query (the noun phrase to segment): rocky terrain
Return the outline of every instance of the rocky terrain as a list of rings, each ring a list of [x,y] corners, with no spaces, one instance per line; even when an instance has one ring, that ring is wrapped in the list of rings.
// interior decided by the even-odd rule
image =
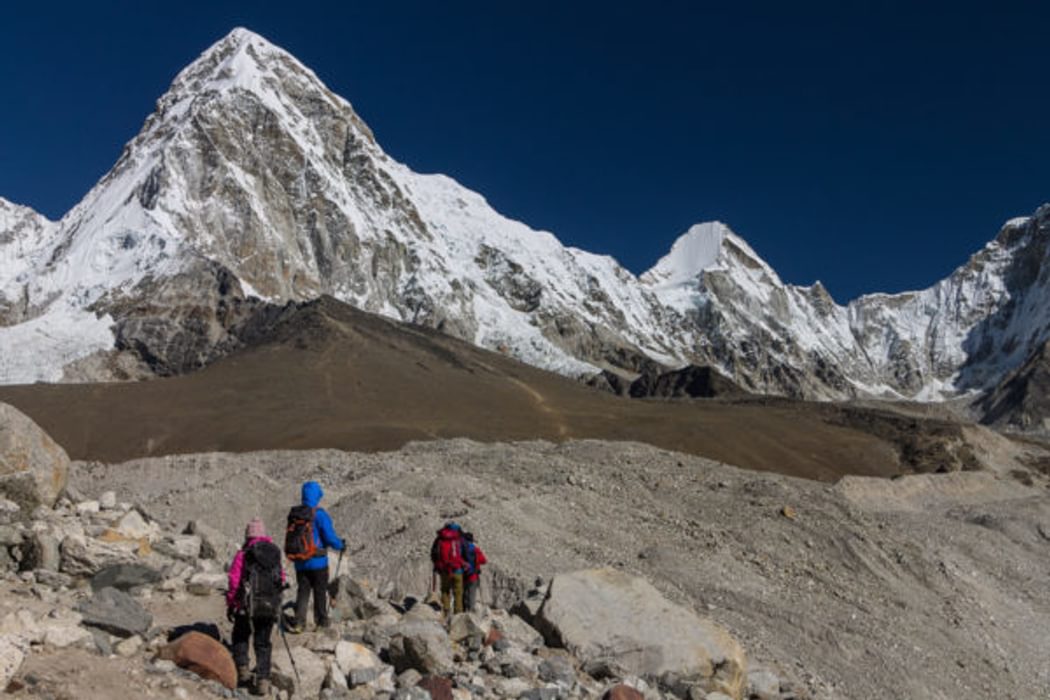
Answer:
[[[35,507],[4,502],[0,656],[14,697],[212,697],[229,692],[181,671],[158,656],[172,627],[205,621],[227,628],[221,617],[222,568],[247,520],[261,514],[271,531],[278,530],[302,480],[316,477],[327,489],[325,504],[350,546],[344,604],[333,632],[293,638],[293,654],[323,697],[426,697],[412,690],[427,673],[451,681],[450,696],[434,687],[430,697],[597,697],[624,681],[649,698],[730,698],[1041,697],[1050,682],[1050,602],[1044,588],[1050,559],[1050,480],[1025,464],[1046,455],[1037,445],[1001,439],[984,443],[982,471],[906,476],[892,480],[849,476],[831,484],[750,471],[639,444],[586,441],[481,444],[465,440],[409,444],[397,451],[367,454],[331,450],[171,456],[117,464],[65,462],[44,434],[22,429],[23,439],[4,453],[34,454],[32,462],[7,460],[0,486],[9,494],[11,480],[28,470],[41,488],[70,475],[52,509],[41,491]],[[438,525],[455,518],[476,533],[491,562],[482,583],[485,609],[444,629],[424,604],[405,612],[406,602],[423,599],[429,586],[428,546]],[[659,619],[646,600],[682,619],[672,604],[700,613],[696,638],[679,632],[662,638],[646,625],[616,617],[623,609],[642,610],[643,619]],[[683,671],[632,665],[640,659],[682,658],[682,645],[696,643],[716,662]],[[573,628],[567,610],[585,611],[598,641]],[[96,620],[99,607],[128,613],[119,624]],[[660,642],[675,648],[654,656],[626,651]],[[286,664],[276,692],[292,690]],[[129,599],[105,590],[129,588]]]
[[[788,284],[741,238],[719,222],[692,226],[652,268],[637,277],[610,258],[563,246],[554,236],[500,216],[479,195],[442,176],[417,174],[388,156],[355,110],[292,56],[250,31],[235,29],[180,72],[108,174],[61,221],[51,222],[29,209],[0,200],[0,383],[126,379],[192,372],[243,346],[257,315],[325,295],[396,320],[420,324],[573,378],[608,374],[628,383],[645,372],[707,367],[747,391],[815,399],[870,397],[942,400],[991,390],[1050,339],[1047,246],[1050,206],[1005,224],[997,237],[947,278],[923,291],[874,295],[839,305],[819,283],[804,287]],[[1014,425],[1042,426],[1039,418]]]

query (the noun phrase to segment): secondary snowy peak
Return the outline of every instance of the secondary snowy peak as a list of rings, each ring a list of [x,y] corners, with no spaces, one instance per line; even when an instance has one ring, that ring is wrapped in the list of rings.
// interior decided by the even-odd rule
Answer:
[[[718,264],[723,255],[723,244],[727,237],[733,234],[722,222],[707,222],[694,225],[676,240],[669,253],[662,258],[648,271],[641,276],[641,281],[648,284],[669,286],[694,282],[700,273]]]

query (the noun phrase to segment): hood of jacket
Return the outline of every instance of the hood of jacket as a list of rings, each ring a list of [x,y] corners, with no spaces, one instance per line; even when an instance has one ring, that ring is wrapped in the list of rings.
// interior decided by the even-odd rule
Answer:
[[[302,504],[312,508],[316,508],[324,496],[323,491],[319,483],[315,481],[308,481],[303,484],[301,491]]]

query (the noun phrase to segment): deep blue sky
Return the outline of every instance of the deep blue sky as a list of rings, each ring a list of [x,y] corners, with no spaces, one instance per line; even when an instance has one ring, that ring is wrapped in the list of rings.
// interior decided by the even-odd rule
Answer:
[[[820,278],[840,303],[863,292],[923,288],[946,274],[994,236],[1002,222],[1050,200],[1050,39],[1050,4],[1037,2],[934,3],[470,2],[311,3],[303,1],[234,3],[21,3],[3,8],[0,24],[0,195],[58,219],[110,168],[178,70],[236,25],[246,26],[292,52],[356,107],[390,154],[421,172],[444,172],[486,196],[499,212],[554,232],[565,243],[612,255],[636,273],[646,270],[691,223],[718,218],[732,226],[791,283],[807,284]]]

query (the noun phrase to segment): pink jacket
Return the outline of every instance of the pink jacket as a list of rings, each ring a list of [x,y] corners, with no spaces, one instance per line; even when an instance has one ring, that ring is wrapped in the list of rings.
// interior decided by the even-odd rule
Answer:
[[[228,587],[226,593],[226,606],[235,610],[239,610],[241,605],[238,599],[238,593],[243,575],[245,551],[258,542],[264,541],[272,543],[274,541],[270,537],[250,538],[235,555],[228,572]],[[286,581],[286,575],[282,566],[281,575],[282,584]]]

